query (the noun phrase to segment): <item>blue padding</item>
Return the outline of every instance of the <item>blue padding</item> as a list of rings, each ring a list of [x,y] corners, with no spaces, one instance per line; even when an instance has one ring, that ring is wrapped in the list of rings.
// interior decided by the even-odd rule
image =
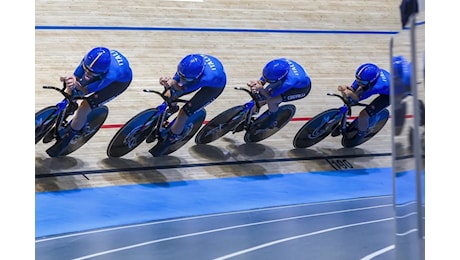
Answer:
[[[364,197],[388,195],[392,195],[392,172],[391,168],[348,170],[328,172],[312,172],[289,174],[273,174],[261,176],[224,178],[218,179],[171,182],[164,184],[143,184],[98,188],[83,189],[68,191],[36,193],[35,198],[36,214],[35,222],[36,230],[35,237],[40,237],[107,227],[139,223],[162,219],[173,218],[275,206]]]

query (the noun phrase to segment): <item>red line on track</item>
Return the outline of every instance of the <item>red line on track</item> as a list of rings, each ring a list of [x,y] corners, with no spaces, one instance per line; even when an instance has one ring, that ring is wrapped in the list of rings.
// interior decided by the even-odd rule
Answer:
[[[100,128],[114,129],[112,128],[120,128],[124,125],[122,124],[106,124],[108,125],[104,125]],[[310,120],[313,118],[307,117],[300,117],[296,118],[292,118],[291,121],[305,121],[305,122]],[[351,120],[352,120],[356,118],[356,116],[353,116],[348,118]],[[413,118],[413,116],[411,115],[407,115],[406,118]],[[208,122],[209,121],[205,121],[204,124],[207,124]]]

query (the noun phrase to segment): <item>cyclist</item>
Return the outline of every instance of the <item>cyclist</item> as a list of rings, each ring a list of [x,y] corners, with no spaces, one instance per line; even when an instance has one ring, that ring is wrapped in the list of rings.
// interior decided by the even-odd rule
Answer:
[[[403,101],[407,96],[411,95],[412,63],[407,60],[404,56],[400,55],[401,56],[394,56],[392,61],[393,63],[393,75],[392,80],[394,80],[395,96],[395,126],[396,134],[399,135],[402,129],[404,122],[406,111],[406,105]],[[420,126],[424,126],[425,114],[425,108],[423,100],[419,100],[420,116]]]
[[[177,66],[177,70],[172,78],[165,76],[159,78],[159,83],[165,87],[166,91],[165,95],[173,99],[173,100],[187,94],[197,91],[194,96],[179,109],[177,104],[168,112],[173,113],[179,110],[175,122],[171,127],[166,142],[172,143],[180,140],[188,134],[191,129],[185,128],[186,123],[189,117],[197,111],[207,106],[220,96],[226,85],[226,75],[222,63],[215,57],[210,55],[197,53],[185,55]]]
[[[311,89],[311,80],[305,69],[298,62],[285,58],[278,58],[270,61],[264,66],[260,79],[256,80],[252,80],[247,83],[251,90],[260,94],[262,98],[261,105],[267,104],[269,112],[265,118],[261,122],[259,126],[261,128],[272,128],[276,127],[278,123],[276,119],[280,103],[292,101],[304,98],[308,95]]]
[[[358,120],[358,132],[355,138],[357,143],[367,135],[369,126],[369,118],[390,105],[390,73],[386,70],[382,69],[374,63],[364,63],[358,67],[355,73],[355,79],[350,86],[338,85],[338,91],[342,92],[342,95],[350,100],[351,104],[364,100],[374,95],[379,95],[359,113]],[[333,133],[334,136],[339,134],[337,133]]]
[[[58,139],[62,138],[62,145],[65,146],[74,138],[78,138],[82,134],[82,130],[85,126],[88,114],[95,108],[100,106],[112,100],[126,90],[132,81],[132,71],[126,57],[118,51],[109,49],[105,47],[95,47],[86,54],[76,68],[73,74],[59,79],[66,84],[66,92],[73,95],[85,95],[87,98],[81,102],[76,111],[71,111],[71,114],[75,113],[69,125]]]
[[[394,80],[395,94],[398,98],[399,95],[402,99],[403,98],[411,94],[411,79],[412,65],[403,55],[393,57],[392,61],[393,65],[393,73],[392,80]]]
[[[395,132],[398,136],[401,132],[404,124],[406,112],[406,103],[403,102],[403,99],[411,94],[411,63],[407,61],[405,57],[401,56],[394,56],[392,60],[393,66],[393,72],[392,79],[394,83],[395,93],[395,105],[394,103],[395,111]]]

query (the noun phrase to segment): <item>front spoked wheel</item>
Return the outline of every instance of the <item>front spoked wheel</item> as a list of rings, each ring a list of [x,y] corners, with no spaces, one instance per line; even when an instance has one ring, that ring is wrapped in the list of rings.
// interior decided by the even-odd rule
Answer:
[[[247,143],[252,143],[261,141],[273,135],[283,128],[292,118],[296,112],[296,108],[293,104],[288,104],[279,107],[277,114],[277,118],[276,120],[278,123],[276,127],[269,129],[261,129],[257,126],[261,124],[260,120],[265,117],[268,110],[266,111],[254,121],[251,125],[252,126],[246,133],[243,140]]]
[[[335,128],[339,126],[342,117],[337,117],[337,116],[341,109],[329,109],[317,115],[310,120],[298,131],[293,140],[293,144],[295,148],[306,148],[311,146],[319,142],[328,136]]]
[[[190,117],[187,121],[184,131],[188,131],[188,134],[180,140],[173,143],[170,143],[164,140],[159,140],[155,146],[148,151],[153,155],[151,156],[157,157],[167,155],[177,150],[183,146],[196,134],[203,124],[206,117],[206,111],[203,109],[198,111]],[[171,122],[172,125],[175,122]]]
[[[195,138],[195,144],[206,144],[215,141],[234,129],[237,126],[245,120],[244,106],[235,106],[221,113],[208,122],[197,134]]]
[[[35,144],[37,144],[46,134],[46,133],[50,131],[54,125],[57,119],[56,114],[57,109],[56,106],[51,106],[44,108],[39,111],[35,113]]]
[[[67,146],[63,147],[62,142],[64,139],[55,143],[55,144],[46,151],[48,155],[52,157],[63,156],[67,155],[77,150],[91,139],[97,132],[101,128],[107,117],[109,111],[107,106],[101,106],[91,111],[87,118],[87,122],[82,130],[82,134],[73,137],[70,141]]]
[[[120,128],[111,140],[108,146],[107,151],[107,157],[120,157],[125,155],[140,145],[147,137],[152,131],[158,120],[158,116],[156,116],[157,111],[156,107],[142,111],[133,117],[125,124]]]
[[[348,148],[357,146],[366,142],[378,133],[385,125],[389,118],[389,113],[388,109],[384,109],[369,119],[369,133],[362,139],[357,141],[355,137],[358,131],[358,117],[353,121],[347,129],[346,134],[342,138],[342,143],[343,147]]]

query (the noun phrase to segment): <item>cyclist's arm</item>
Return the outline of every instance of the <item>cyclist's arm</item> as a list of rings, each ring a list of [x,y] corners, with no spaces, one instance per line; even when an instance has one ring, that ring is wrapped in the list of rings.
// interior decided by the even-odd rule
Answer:
[[[71,75],[73,76],[60,77],[60,81],[65,83],[66,87],[65,92],[69,94],[73,94],[74,95],[78,93],[80,95],[85,95],[87,92],[86,88],[82,87],[78,79],[75,75]]]
[[[265,81],[262,76],[259,80],[252,80],[247,83],[247,86],[249,86],[253,92],[258,93],[259,93],[265,97],[270,99],[270,95],[266,89],[264,89]]]
[[[87,93],[87,91],[83,90],[79,81],[83,77],[84,73],[84,71],[82,65],[83,59],[75,69],[73,74],[68,76],[60,77],[60,81],[65,83],[66,87],[66,90],[65,90],[68,94],[72,94],[77,88],[77,91]]]
[[[179,97],[182,93],[183,92],[181,87],[179,85],[177,79],[176,81],[176,76],[175,74],[174,78],[169,77],[165,76],[166,77],[160,77],[159,82],[162,86],[164,86],[166,90],[165,95],[165,96],[170,97]]]
[[[338,88],[338,92],[339,90],[342,94],[342,96],[348,99],[350,98],[353,99],[349,101],[359,102],[359,97],[355,92],[355,91],[352,87],[348,86],[339,85]]]

